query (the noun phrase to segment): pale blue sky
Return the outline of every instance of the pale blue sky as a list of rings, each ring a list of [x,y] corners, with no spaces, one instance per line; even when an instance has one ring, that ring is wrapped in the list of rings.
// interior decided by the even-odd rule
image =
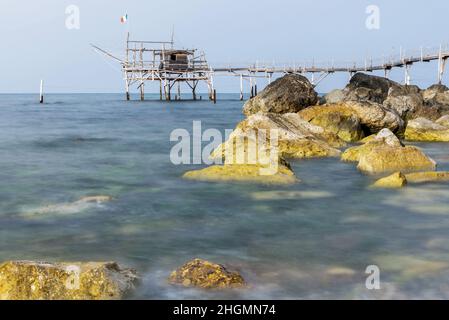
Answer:
[[[242,1],[226,0],[155,1],[143,0],[117,1],[113,0],[0,0],[2,17],[0,30],[2,67],[0,92],[37,92],[41,78],[45,79],[47,91],[56,92],[122,92],[124,87],[118,65],[101,57],[89,47],[89,43],[94,43],[121,56],[126,33],[129,29],[133,38],[144,39],[169,39],[171,26],[175,25],[175,39],[179,46],[203,49],[212,65],[249,63],[258,60],[292,63],[301,63],[306,60],[334,61],[363,60],[366,56],[381,57],[399,51],[400,45],[407,49],[418,49],[422,46],[432,47],[449,42],[448,23],[449,2],[445,0],[411,1],[401,0],[331,0],[298,1],[292,0],[246,0]],[[437,73],[436,62],[412,69],[412,82],[425,87],[436,81]],[[80,6],[81,30],[67,30],[65,26],[65,8],[72,4]],[[368,30],[365,25],[367,15],[365,11],[368,5],[377,5],[380,9],[380,30]],[[317,88],[322,92],[344,85],[348,79],[348,74],[328,78]],[[238,92],[239,79],[217,79],[217,91],[222,92]],[[118,19],[126,12],[129,16],[129,24],[121,25]],[[396,71],[391,76],[398,81],[403,81],[403,71]]]

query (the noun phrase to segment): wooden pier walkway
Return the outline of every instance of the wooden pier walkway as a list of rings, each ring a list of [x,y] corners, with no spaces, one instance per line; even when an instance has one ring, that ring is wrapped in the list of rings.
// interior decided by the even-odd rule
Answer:
[[[144,100],[145,92],[145,83],[157,81],[160,85],[160,99],[172,100],[172,88],[177,85],[176,100],[181,98],[181,83],[187,84],[191,90],[193,99],[197,99],[196,91],[198,83],[203,82],[207,85],[210,99],[216,102],[216,91],[214,81],[214,77],[222,75],[240,77],[240,98],[243,99],[243,86],[244,80],[249,82],[251,97],[257,95],[257,78],[265,78],[269,84],[274,77],[284,74],[296,74],[311,75],[311,81],[313,85],[317,85],[328,76],[335,73],[348,73],[352,75],[358,72],[366,72],[383,71],[387,79],[391,70],[398,68],[404,68],[404,84],[411,85],[410,71],[414,64],[438,61],[437,82],[441,84],[445,70],[446,63],[449,58],[449,48],[441,46],[435,49],[423,49],[407,54],[401,49],[397,57],[392,56],[374,60],[368,59],[361,63],[337,64],[333,62],[323,65],[313,63],[300,65],[286,65],[281,66],[256,63],[249,66],[212,66],[207,62],[205,54],[195,49],[188,50],[184,49],[175,49],[173,41],[169,42],[141,41],[131,41],[128,34],[125,52],[125,58],[121,59],[96,46],[92,45],[95,50],[112,58],[121,64],[124,76],[127,101],[130,99],[130,86],[136,85],[140,92],[141,100]]]

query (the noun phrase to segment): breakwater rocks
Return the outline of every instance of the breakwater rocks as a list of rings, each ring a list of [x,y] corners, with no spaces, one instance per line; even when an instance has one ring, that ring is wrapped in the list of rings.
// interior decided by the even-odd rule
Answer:
[[[288,160],[324,157],[341,157],[343,161],[353,161],[358,163],[357,168],[366,174],[382,174],[400,172],[432,171],[436,169],[436,163],[416,147],[402,144],[401,139],[412,141],[449,141],[449,88],[441,85],[434,85],[424,90],[414,86],[405,86],[385,78],[365,74],[357,72],[344,89],[332,91],[320,101],[313,87],[306,78],[298,75],[287,75],[275,81],[264,89],[259,95],[247,101],[243,108],[243,113],[248,117],[237,125],[228,140],[211,153],[211,159],[224,161],[224,165],[217,165],[186,173],[183,178],[211,181],[244,181],[262,183],[282,182],[291,183],[300,181],[290,170]],[[262,163],[275,163],[281,170],[281,175],[274,178],[258,173]],[[273,145],[270,134],[273,130],[277,132],[277,143]],[[362,143],[362,145],[345,149],[348,143]],[[251,163],[250,158],[260,158],[268,160]],[[259,132],[264,132],[263,139],[258,136]],[[239,164],[234,159],[240,159]]]

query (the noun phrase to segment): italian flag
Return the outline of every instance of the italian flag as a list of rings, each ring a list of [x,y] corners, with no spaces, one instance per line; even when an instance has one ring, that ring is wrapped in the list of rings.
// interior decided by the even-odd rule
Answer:
[[[125,15],[120,18],[120,22],[123,24],[127,22],[128,18],[128,15],[127,14]]]

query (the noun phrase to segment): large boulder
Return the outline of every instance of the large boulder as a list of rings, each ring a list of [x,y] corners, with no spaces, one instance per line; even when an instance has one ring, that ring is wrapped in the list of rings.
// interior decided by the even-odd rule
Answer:
[[[255,97],[251,99],[244,105],[243,112],[246,116],[257,113],[292,113],[297,112],[306,107],[317,104],[318,100],[318,96],[314,89],[314,87],[305,76],[290,74],[276,80],[269,85]]]
[[[255,153],[249,149],[247,141],[256,141],[260,144],[265,144],[270,145],[271,134],[277,134],[277,148],[280,156],[286,158],[300,158],[331,157],[340,156],[340,150],[336,149],[346,144],[334,134],[323,129],[304,120],[297,113],[279,114],[268,113],[252,115],[238,124],[236,128],[230,135],[227,141],[222,144],[210,154],[212,159],[222,158],[226,158],[225,153],[229,152],[237,159],[239,153]],[[261,139],[264,134],[265,137]]]
[[[344,88],[345,96],[345,100],[350,101],[369,101],[381,104],[385,101],[391,88],[399,88],[402,86],[397,83],[386,78],[366,74],[362,73],[356,73],[351,79],[348,85]]]
[[[349,162],[356,162],[360,161],[361,156],[370,152],[374,149],[380,146],[403,147],[403,145],[399,139],[388,129],[382,129],[378,134],[370,136],[369,139],[365,139],[364,143],[360,145],[348,148],[342,153],[341,157],[342,161]]]
[[[436,169],[436,163],[432,159],[428,157],[419,149],[415,147],[402,145],[389,129],[384,129],[373,139],[362,145],[350,148],[342,154],[342,161],[358,161],[358,169],[363,172],[369,174],[375,174],[399,172],[431,171]]]
[[[406,120],[414,117],[418,114],[424,112],[424,100],[421,93],[419,88],[416,86],[393,86],[390,90],[386,99],[384,100],[383,105],[385,108],[396,111],[402,119]]]
[[[0,300],[100,300],[121,299],[130,290],[134,288],[134,284],[137,279],[135,271],[130,269],[124,269],[115,263],[107,262],[93,262],[55,263],[24,261],[11,261],[0,264]]]
[[[377,133],[384,128],[387,128],[394,132],[402,132],[404,127],[404,122],[396,112],[386,108],[377,103],[369,101],[347,101],[340,104],[334,104],[315,106],[307,108],[299,112],[299,115],[307,121],[313,121],[317,118],[319,119],[325,117],[326,114],[339,114],[341,119],[346,119],[345,123],[348,119],[357,119],[361,127],[355,126],[349,126],[353,138],[359,136],[363,138],[361,131],[365,134]],[[335,131],[335,124],[331,124],[329,130],[331,131]],[[344,132],[344,136],[348,136],[348,132]],[[346,124],[344,128],[349,129]],[[354,123],[353,120],[350,120],[350,123]],[[337,127],[340,126],[337,122]]]
[[[247,286],[243,278],[238,272],[230,271],[222,265],[199,259],[195,259],[188,262],[176,270],[172,272],[168,280],[170,284],[183,286],[184,287],[196,287],[204,289],[218,289],[241,288]]]
[[[440,124],[439,123],[447,124],[446,118],[438,120],[439,124],[430,120],[423,118],[417,118],[408,122],[407,127],[405,133],[405,138],[410,141],[448,142],[449,142],[449,126],[445,126]]]
[[[423,107],[416,112],[414,118],[420,117],[424,117],[434,121],[441,117],[441,116],[449,114],[449,88],[443,85],[438,84],[430,86],[428,89],[421,91],[424,103]]]

